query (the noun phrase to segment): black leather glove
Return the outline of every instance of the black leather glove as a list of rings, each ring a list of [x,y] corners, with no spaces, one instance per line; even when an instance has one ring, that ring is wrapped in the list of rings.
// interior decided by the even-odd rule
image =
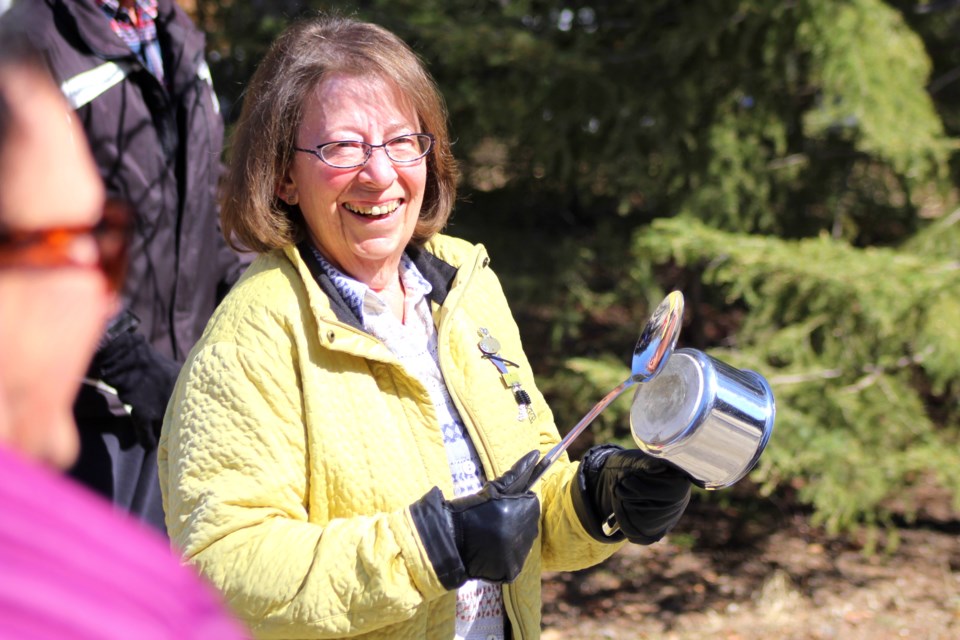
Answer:
[[[447,589],[457,589],[469,579],[481,579],[500,583],[513,581],[519,574],[537,536],[540,510],[538,497],[532,492],[523,489],[539,457],[537,451],[531,451],[498,479],[486,483],[478,493],[446,501],[436,486],[411,507],[410,512],[438,578]]]
[[[572,488],[574,506],[585,529],[598,541],[616,542],[627,538],[631,543],[650,544],[659,540],[677,524],[690,499],[691,483],[687,475],[671,465],[636,450],[627,450],[615,445],[600,445],[589,450],[582,459],[577,479]],[[612,513],[621,530],[609,536],[603,532],[602,525]]]
[[[132,408],[131,416],[138,441],[147,449],[153,448],[157,444],[166,407],[175,385],[180,368],[178,363],[154,350],[140,333],[126,332],[116,336],[98,351],[91,365],[90,374],[116,389],[120,400]]]

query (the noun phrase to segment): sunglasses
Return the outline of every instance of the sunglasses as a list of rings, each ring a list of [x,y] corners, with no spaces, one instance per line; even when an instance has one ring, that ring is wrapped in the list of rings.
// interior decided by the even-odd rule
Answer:
[[[111,290],[117,292],[122,286],[127,267],[129,243],[132,232],[132,216],[128,204],[118,200],[109,200],[105,203],[101,219],[96,225],[65,226],[34,230],[11,229],[0,224],[0,268],[36,268],[83,267],[96,266],[104,275]],[[97,262],[81,259],[80,243],[92,238],[97,249]]]

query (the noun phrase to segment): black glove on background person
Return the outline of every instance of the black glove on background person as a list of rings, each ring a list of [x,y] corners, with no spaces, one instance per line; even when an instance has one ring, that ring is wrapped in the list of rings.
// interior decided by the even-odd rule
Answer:
[[[582,459],[577,479],[572,488],[574,506],[585,529],[598,541],[616,542],[627,538],[631,543],[650,544],[659,540],[677,524],[690,499],[691,487],[690,479],[685,473],[666,463],[636,450],[627,450],[615,445],[600,445],[589,450]],[[603,532],[602,525],[612,513],[621,529],[609,537]]]
[[[115,388],[121,401],[132,408],[131,418],[135,428],[138,441],[147,449],[154,448],[157,444],[164,414],[178,376],[180,368],[178,363],[154,350],[140,333],[126,332],[118,335],[103,346],[96,354],[90,368],[90,375]]]
[[[410,512],[434,569],[443,586],[451,590],[460,587],[469,579],[482,579],[497,583],[511,582],[518,576],[538,534],[540,510],[538,496],[524,488],[539,457],[538,451],[531,451],[498,479],[486,482],[478,493],[446,501],[436,486],[410,507]]]

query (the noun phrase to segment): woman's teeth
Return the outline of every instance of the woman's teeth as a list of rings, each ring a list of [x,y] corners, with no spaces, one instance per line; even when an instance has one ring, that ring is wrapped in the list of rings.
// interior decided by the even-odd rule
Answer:
[[[399,201],[395,201],[379,205],[375,205],[371,207],[364,207],[352,204],[344,203],[344,208],[356,214],[368,216],[377,216],[390,214],[396,210],[400,205]]]

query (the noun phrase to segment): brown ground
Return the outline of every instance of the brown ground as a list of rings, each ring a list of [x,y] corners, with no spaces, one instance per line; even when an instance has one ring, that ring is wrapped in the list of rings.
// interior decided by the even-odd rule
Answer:
[[[960,515],[950,509],[946,496],[931,504],[913,524],[896,530],[901,542],[892,553],[864,554],[862,536],[830,537],[810,527],[805,513],[782,513],[771,508],[748,517],[729,506],[723,508],[716,503],[695,502],[671,536],[648,548],[629,545],[601,566],[583,572],[546,574],[544,581],[544,640],[638,639],[807,640],[881,640],[887,638],[960,639]]]

